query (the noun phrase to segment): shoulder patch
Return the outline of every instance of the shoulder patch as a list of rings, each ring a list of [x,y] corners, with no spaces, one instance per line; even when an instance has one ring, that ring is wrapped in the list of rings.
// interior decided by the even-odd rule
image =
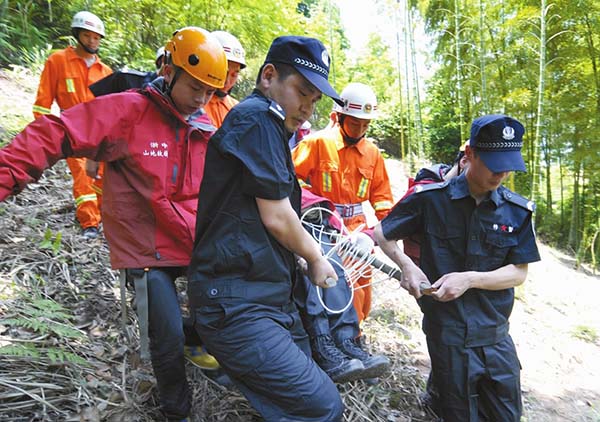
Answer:
[[[445,188],[449,183],[451,181],[449,180],[437,183],[416,184],[414,188],[414,193],[419,193],[433,190],[437,190]]]
[[[270,103],[269,107],[269,111],[273,114],[275,115],[282,120],[285,120],[285,113],[282,107],[276,102],[272,100]]]
[[[503,198],[507,201],[517,205],[528,210],[532,212],[535,211],[535,203],[528,199],[507,189],[502,193]]]

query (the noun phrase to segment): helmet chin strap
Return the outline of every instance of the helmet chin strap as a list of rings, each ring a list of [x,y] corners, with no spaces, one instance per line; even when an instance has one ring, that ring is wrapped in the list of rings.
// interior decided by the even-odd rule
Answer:
[[[99,48],[93,49],[91,49],[82,43],[79,38],[79,31],[78,29],[74,29],[73,31],[73,35],[74,35],[78,43],[87,53],[92,54],[97,54],[99,50]]]
[[[91,49],[83,44],[78,40],[79,43],[85,51],[91,54],[97,54],[99,50],[99,48],[93,49]]]
[[[345,130],[343,124],[346,117],[344,114],[338,114],[338,120],[342,136],[344,142],[350,145],[354,145],[358,143],[364,136],[364,134],[359,137],[350,137]]]

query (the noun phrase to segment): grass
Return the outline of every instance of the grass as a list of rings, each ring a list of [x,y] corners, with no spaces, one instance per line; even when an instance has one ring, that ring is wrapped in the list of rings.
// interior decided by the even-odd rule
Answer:
[[[6,95],[0,103],[0,147],[5,145],[29,123],[33,120],[32,112],[33,98],[25,98],[21,95]],[[26,68],[13,65],[11,69],[0,69],[0,86],[7,84],[7,92],[10,92],[11,85],[18,85],[24,92],[35,93],[37,88],[38,76]]]
[[[589,343],[594,343],[598,342],[599,338],[598,332],[595,328],[583,325],[579,325],[574,328],[572,332],[572,336],[579,339]]]

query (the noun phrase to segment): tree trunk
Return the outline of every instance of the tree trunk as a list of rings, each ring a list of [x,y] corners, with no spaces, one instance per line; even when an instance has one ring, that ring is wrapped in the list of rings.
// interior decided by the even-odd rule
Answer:
[[[403,103],[402,80],[402,71],[400,55],[400,19],[401,7],[400,0],[397,0],[397,7],[394,12],[394,14],[396,21],[396,49],[398,72],[398,101],[400,113],[400,153],[403,161],[406,157],[404,133],[404,114]]]
[[[540,19],[539,50],[539,77],[538,88],[537,115],[535,131],[535,137],[533,141],[533,165],[531,177],[531,192],[530,197],[536,202],[539,197],[540,158],[540,149],[542,133],[542,127],[544,107],[545,73],[546,61],[545,63],[546,47],[546,19],[548,10],[551,6],[546,6],[546,0],[541,0]]]
[[[408,7],[408,20],[407,25],[410,29],[409,34],[410,52],[412,69],[415,113],[415,127],[417,140],[417,155],[420,160],[424,158],[424,154],[423,141],[424,141],[422,120],[421,111],[421,107],[419,87],[419,78],[416,61],[416,53],[414,43],[414,33],[412,13],[411,7]]]
[[[480,88],[482,104],[482,114],[489,114],[489,109],[486,88],[486,74],[485,51],[484,29],[485,17],[484,4],[484,0],[479,0],[479,27],[480,47],[479,51],[480,59],[480,78],[481,88]]]
[[[460,50],[460,9],[459,0],[454,0],[454,34],[456,69],[457,99],[457,115],[459,122],[460,137],[461,145],[463,144],[465,139],[464,132],[462,102],[463,93],[462,92],[462,71],[461,66],[462,66]]]
[[[579,187],[580,180],[581,164],[579,160],[575,162],[573,186],[573,202],[571,210],[571,218],[569,230],[568,245],[573,251],[578,251],[579,233],[579,212],[580,196]]]

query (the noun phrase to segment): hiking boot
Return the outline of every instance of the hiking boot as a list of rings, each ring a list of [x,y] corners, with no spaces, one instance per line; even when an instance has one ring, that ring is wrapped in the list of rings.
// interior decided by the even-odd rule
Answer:
[[[82,233],[83,237],[89,240],[95,239],[99,236],[99,231],[97,227],[88,227],[83,229]]]
[[[372,355],[364,350],[358,340],[353,338],[347,338],[338,345],[339,349],[346,355],[352,358],[360,360],[364,367],[364,369],[360,377],[362,379],[370,379],[379,377],[389,369],[390,363],[388,358],[383,355]]]
[[[217,370],[220,366],[217,360],[213,356],[209,354],[203,346],[184,346],[184,354],[185,358],[193,364],[201,369],[206,370]]]
[[[350,358],[340,351],[336,346],[331,336],[327,335],[319,335],[311,341],[311,346],[313,357],[317,363],[335,383],[343,383],[359,379],[364,369],[362,362],[357,359]]]

